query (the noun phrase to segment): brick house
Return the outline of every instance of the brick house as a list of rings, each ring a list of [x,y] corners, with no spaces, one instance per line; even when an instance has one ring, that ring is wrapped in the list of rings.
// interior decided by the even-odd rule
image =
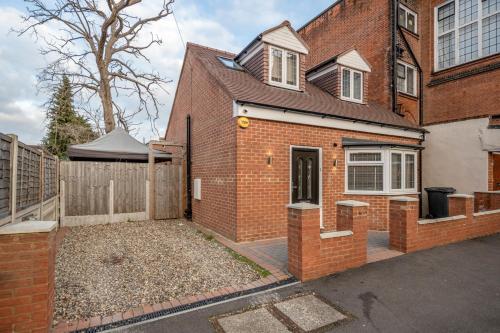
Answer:
[[[192,201],[193,219],[237,241],[279,237],[286,233],[286,204],[305,200],[306,193],[298,194],[299,167],[292,162],[312,159],[314,168],[318,165],[310,202],[320,205],[322,227],[335,230],[335,201],[352,199],[369,202],[369,229],[387,231],[388,197],[401,194],[420,195],[422,214],[426,214],[426,196],[423,188],[430,186],[454,186],[460,193],[500,190],[500,93],[500,3],[495,0],[439,1],[393,0],[373,0],[369,1],[339,0],[296,31],[286,22],[262,33],[237,55],[192,44],[188,45],[180,80],[166,135],[167,140],[186,144],[186,116],[190,119],[192,147],[192,182],[201,198]],[[248,119],[248,128],[238,127],[238,118]]]
[[[192,190],[190,207],[193,220],[239,242],[287,236],[287,205],[305,201],[320,207],[321,227],[330,230],[336,230],[336,202],[342,200],[360,200],[370,203],[368,215],[370,230],[388,230],[389,198],[396,195],[419,195],[419,154],[426,132],[415,123],[392,111],[380,90],[380,74],[371,63],[372,53],[354,45],[330,51],[328,56],[318,58],[317,42],[309,45],[306,35],[297,33],[287,21],[262,33],[237,55],[193,44],[188,45],[165,140],[188,145],[188,194]]]

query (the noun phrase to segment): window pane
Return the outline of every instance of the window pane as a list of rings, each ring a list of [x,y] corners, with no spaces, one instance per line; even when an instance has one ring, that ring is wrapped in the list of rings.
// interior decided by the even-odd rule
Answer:
[[[440,69],[452,66],[455,64],[455,32],[451,32],[438,38],[438,66]]]
[[[460,26],[471,22],[478,19],[478,1],[476,0],[459,0],[459,22]]]
[[[454,28],[455,24],[455,4],[456,3],[452,2],[448,4],[439,8],[438,11],[438,29],[439,33],[442,33],[450,30]]]
[[[383,166],[382,165],[378,166],[348,166],[348,190],[375,191],[383,191]]]
[[[353,162],[359,162],[363,161],[364,162],[381,161],[382,158],[381,153],[351,153],[350,156],[350,161]]]
[[[272,66],[271,73],[272,73],[271,77],[272,81],[278,82],[282,82],[282,50],[272,49]]]
[[[303,191],[303,159],[300,158],[298,161],[298,168],[297,172],[298,178],[298,182],[297,199],[299,200],[303,199],[302,195]]]
[[[287,52],[287,84],[292,85],[297,85],[297,54]]]
[[[414,85],[415,81],[415,72],[413,68],[409,67],[407,67],[407,86],[406,93],[414,95],[415,93],[415,89]]]
[[[416,32],[415,21],[415,16],[413,14],[409,13],[407,13],[407,29],[413,32]]]
[[[500,0],[482,0],[483,16],[494,13],[500,10]]]
[[[405,10],[403,8],[399,8],[398,13],[398,22],[400,26],[406,27],[406,23]]]
[[[363,99],[362,98],[361,96],[362,86],[361,88],[362,82],[362,78],[361,73],[354,72],[353,75],[353,98],[359,100]]]
[[[391,156],[391,179],[392,189],[401,189],[402,181],[402,155],[398,153],[392,153]]]
[[[460,58],[459,56],[460,63],[462,63],[476,59],[479,56],[478,51],[478,23],[474,23],[460,29],[460,33],[459,40],[460,38],[459,48],[459,52]]]
[[[483,23],[482,39],[483,43],[482,50],[484,56],[500,52],[500,13],[495,15],[494,15],[487,18],[482,21]],[[500,10],[500,0],[497,2],[499,3],[498,7]]]
[[[400,64],[398,64],[397,69],[397,85],[398,91],[401,91],[406,92],[406,86],[405,88],[406,82],[406,68],[404,65]]]
[[[410,189],[416,188],[415,187],[415,155],[413,155],[407,154],[409,155],[405,155],[405,188]]]
[[[346,69],[343,69],[342,74],[342,96],[345,97],[350,97],[350,70]]]
[[[310,200],[312,199],[312,168],[313,162],[311,158],[307,159],[307,199]]]

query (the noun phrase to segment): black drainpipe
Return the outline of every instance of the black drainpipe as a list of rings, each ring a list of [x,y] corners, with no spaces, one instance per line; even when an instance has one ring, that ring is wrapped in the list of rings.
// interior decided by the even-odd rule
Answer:
[[[191,148],[191,119],[190,115],[187,115],[186,120],[186,207],[187,205],[184,215],[186,219],[191,220],[192,216],[192,204],[191,195],[192,191],[191,178],[191,161],[192,157]]]
[[[392,79],[391,85],[392,103],[392,111],[397,114],[397,84],[396,86],[397,78],[397,73],[396,69],[397,59],[397,36],[398,16],[399,0],[392,0],[390,1],[392,8],[392,13],[391,17],[392,19],[391,39],[392,45],[391,50],[392,50],[390,67]]]

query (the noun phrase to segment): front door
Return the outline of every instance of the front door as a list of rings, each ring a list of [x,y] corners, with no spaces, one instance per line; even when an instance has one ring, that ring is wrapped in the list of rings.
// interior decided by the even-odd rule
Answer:
[[[317,149],[297,148],[292,148],[292,203],[305,202],[313,204],[319,204],[319,158],[319,152]]]
[[[495,191],[499,191],[500,189],[500,154],[493,154],[493,161],[494,165],[493,170],[493,190]]]

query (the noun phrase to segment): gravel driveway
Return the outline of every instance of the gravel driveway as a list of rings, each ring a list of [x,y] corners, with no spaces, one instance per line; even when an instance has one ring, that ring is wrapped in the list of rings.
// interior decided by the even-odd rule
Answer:
[[[149,221],[71,228],[70,232],[66,235],[57,255],[56,266],[56,299],[55,320],[66,319],[70,320],[108,315],[144,304],[160,303],[173,298],[194,295],[234,285],[247,284],[260,278],[259,274],[248,265],[235,259],[222,245],[207,238],[196,230],[190,223],[183,220],[171,220],[169,221]]]

